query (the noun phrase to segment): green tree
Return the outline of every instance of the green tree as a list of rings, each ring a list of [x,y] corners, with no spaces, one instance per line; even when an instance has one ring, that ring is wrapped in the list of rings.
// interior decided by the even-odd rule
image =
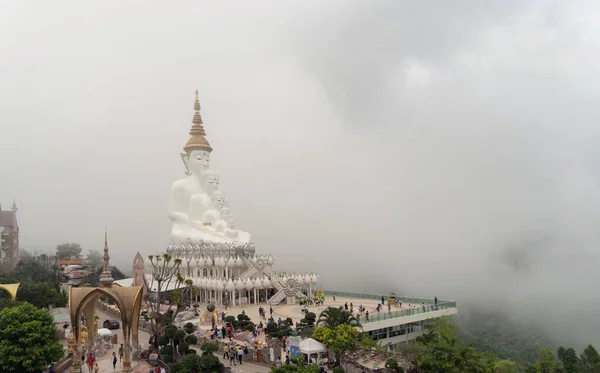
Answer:
[[[8,273],[6,277],[0,278],[0,283],[20,283],[17,295],[17,300],[28,302],[39,308],[46,307],[50,305],[57,307],[65,307],[68,301],[68,297],[66,293],[61,290],[59,277],[55,271],[46,268],[32,260],[21,260],[17,265],[14,270]],[[0,295],[0,297],[8,297],[8,293]]]
[[[317,326],[324,326],[330,328],[334,328],[339,325],[346,324],[358,327],[360,327],[360,324],[357,318],[353,316],[351,312],[345,310],[340,307],[329,307],[322,311],[317,322]]]
[[[533,364],[528,364],[525,368],[525,373],[561,373],[562,371],[561,366],[555,360],[554,355],[550,349],[544,348],[540,350],[538,360]]]
[[[92,268],[96,269],[99,267],[103,264],[103,253],[102,255],[99,251],[93,250],[89,250],[86,259],[88,261],[91,263]]]
[[[41,372],[45,367],[63,356],[63,349],[52,316],[47,310],[38,309],[29,303],[25,303],[15,307],[5,308],[0,311],[0,371],[4,372],[35,373]]]
[[[341,361],[341,355],[347,351],[354,349],[360,340],[360,334],[356,327],[349,324],[341,324],[331,328],[322,326],[316,327],[313,333],[313,338],[322,342],[327,347],[332,349],[336,357],[336,365],[340,367]]]
[[[580,357],[579,366],[581,373],[600,373],[600,356],[597,351],[592,345],[588,345],[583,351]]]
[[[75,258],[79,258],[81,255],[82,249],[80,245],[76,243],[66,243],[57,245],[56,251],[58,259]]]
[[[560,346],[558,349],[557,354],[558,358],[561,362],[563,366],[564,373],[578,373],[577,365],[578,367],[579,360],[575,351],[573,348],[569,348],[565,349],[564,347]]]

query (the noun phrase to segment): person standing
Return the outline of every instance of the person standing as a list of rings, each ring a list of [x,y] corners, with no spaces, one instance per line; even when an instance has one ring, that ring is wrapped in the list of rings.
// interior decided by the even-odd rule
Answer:
[[[226,343],[223,349],[224,353],[223,355],[223,359],[229,359],[229,347]]]
[[[116,365],[118,360],[117,357],[116,352],[113,351],[112,355],[112,359],[113,369],[114,370],[116,369]]]
[[[236,352],[234,347],[232,345],[229,350],[229,358],[230,366],[236,366]]]
[[[88,369],[89,373],[93,373],[93,368],[95,363],[95,359],[93,355],[93,354],[90,353],[88,356],[87,361]]]
[[[124,348],[122,343],[119,348],[119,360],[121,363],[124,353]]]
[[[240,346],[237,352],[237,355],[240,365],[242,365],[243,358],[244,352],[241,347],[242,346]]]
[[[97,362],[94,364],[94,365],[93,369],[95,373],[98,373],[99,371],[99,366]]]

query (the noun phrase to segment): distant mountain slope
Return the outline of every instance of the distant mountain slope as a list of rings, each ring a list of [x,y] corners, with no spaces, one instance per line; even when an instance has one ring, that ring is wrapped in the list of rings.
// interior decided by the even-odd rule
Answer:
[[[526,322],[517,322],[511,319],[508,314],[500,311],[488,310],[473,308],[463,308],[457,318],[460,328],[461,337],[473,344],[479,349],[497,354],[501,358],[515,361],[521,363],[530,363],[536,360],[540,349],[547,348],[556,351],[557,347],[555,342],[548,338],[541,329]]]

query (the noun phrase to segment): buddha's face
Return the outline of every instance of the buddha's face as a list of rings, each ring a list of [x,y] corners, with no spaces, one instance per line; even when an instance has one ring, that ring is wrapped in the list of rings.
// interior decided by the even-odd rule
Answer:
[[[202,186],[204,190],[207,194],[211,195],[217,191],[219,187],[219,175],[215,173],[209,169],[205,169],[201,176]]]
[[[226,201],[225,197],[222,193],[218,192],[215,192],[212,197],[213,203],[216,209],[219,210],[223,209],[226,205]]]
[[[220,210],[220,212],[221,218],[226,221],[227,221],[232,217],[231,213],[227,207],[225,207]]]
[[[227,221],[228,225],[231,229],[235,229],[235,222],[233,218],[229,218]]]
[[[199,150],[195,150],[190,153],[188,158],[187,163],[189,170],[192,174],[199,176],[203,171],[209,168],[210,164],[210,153],[206,151]]]

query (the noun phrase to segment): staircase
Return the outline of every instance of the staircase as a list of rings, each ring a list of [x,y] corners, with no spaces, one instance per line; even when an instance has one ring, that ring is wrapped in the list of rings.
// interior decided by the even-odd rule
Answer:
[[[281,290],[280,290],[272,297],[268,300],[268,302],[271,306],[275,306],[277,305],[286,298],[286,295],[283,289]]]

